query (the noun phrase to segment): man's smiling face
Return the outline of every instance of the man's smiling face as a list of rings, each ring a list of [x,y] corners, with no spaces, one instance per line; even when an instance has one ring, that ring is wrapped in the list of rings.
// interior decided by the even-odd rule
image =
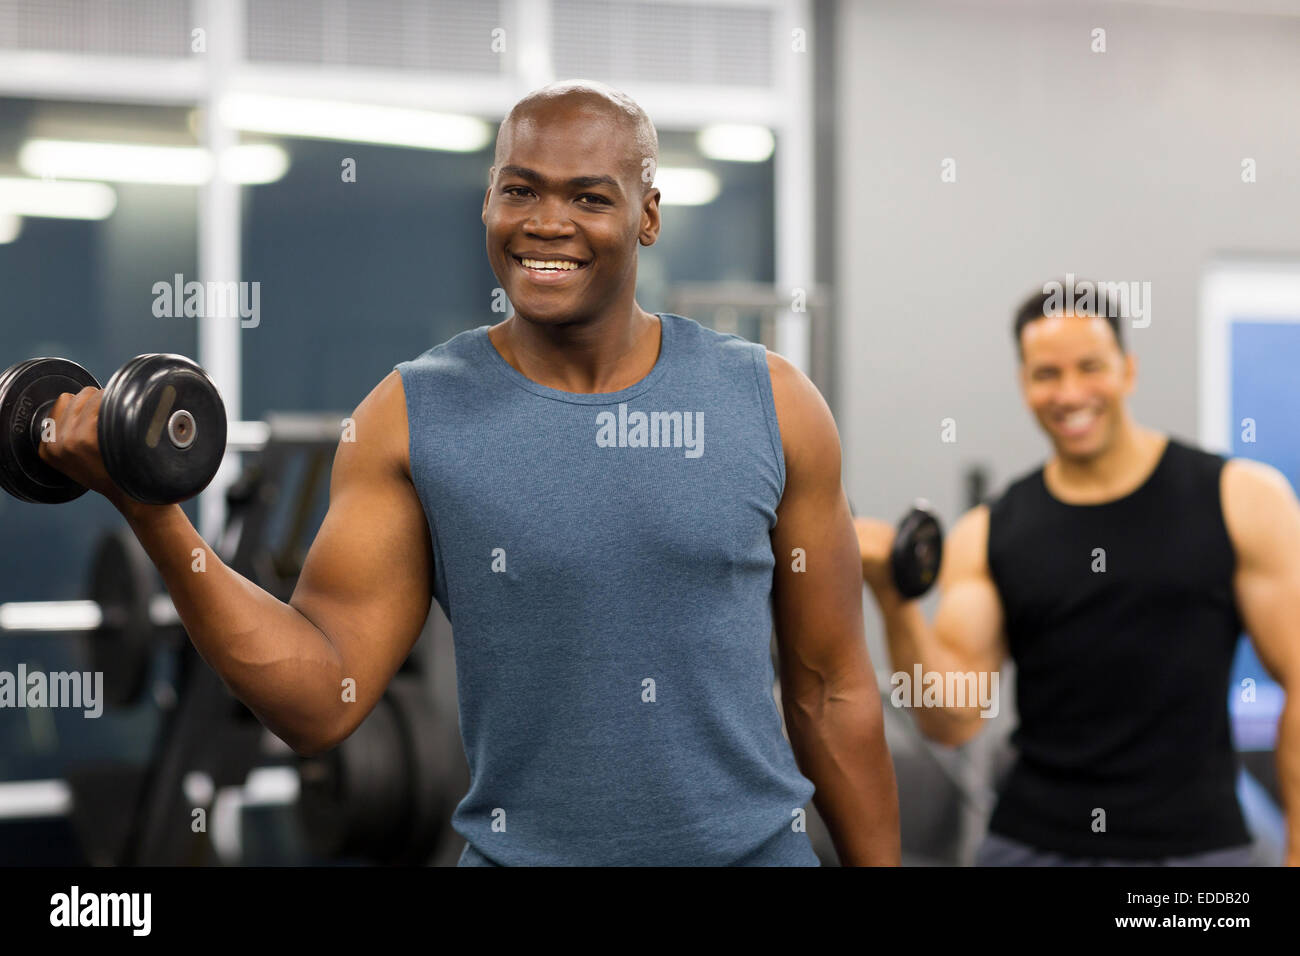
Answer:
[[[1110,448],[1116,439],[1126,415],[1125,401],[1135,388],[1136,360],[1122,349],[1106,319],[1068,314],[1030,321],[1021,331],[1021,383],[1026,404],[1062,458],[1078,461],[1092,460]]]
[[[658,234],[658,190],[644,190],[641,178],[642,163],[630,125],[617,114],[577,96],[531,107],[504,126],[482,212],[490,264],[515,309],[526,319],[551,326],[594,319],[625,296],[630,304],[635,291],[638,240],[649,246]]]

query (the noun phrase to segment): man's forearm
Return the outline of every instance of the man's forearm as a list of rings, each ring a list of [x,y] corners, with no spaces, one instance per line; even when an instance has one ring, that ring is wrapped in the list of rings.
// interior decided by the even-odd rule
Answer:
[[[801,770],[817,787],[813,802],[827,825],[842,865],[899,865],[901,855],[897,787],[891,758],[885,741],[879,697],[874,686],[836,690],[829,688],[813,703],[784,699],[789,737]]]
[[[895,591],[886,591],[879,593],[872,591],[882,620],[892,669],[910,672],[915,664],[921,664],[923,668],[927,666],[925,650],[928,639],[928,625],[917,601],[904,599]]]
[[[933,649],[933,632],[916,600],[904,600],[895,591],[876,594],[876,602],[881,615],[892,672],[906,674],[910,681],[918,664],[922,672],[944,669],[935,661],[936,655]],[[951,706],[914,708],[913,713],[917,726],[925,736],[939,743],[954,746],[963,743],[980,730],[980,707],[976,698],[966,706]]]
[[[1276,761],[1280,791],[1287,821],[1288,839],[1285,861],[1288,866],[1300,866],[1300,702],[1297,688],[1289,687],[1279,725],[1276,749]]]
[[[184,626],[198,653],[218,674],[230,690],[273,732],[297,751],[312,751],[329,742],[341,711],[338,706],[343,667],[336,650],[324,634],[299,612],[227,567],[205,543],[179,506],[144,506],[115,501],[159,571]]]

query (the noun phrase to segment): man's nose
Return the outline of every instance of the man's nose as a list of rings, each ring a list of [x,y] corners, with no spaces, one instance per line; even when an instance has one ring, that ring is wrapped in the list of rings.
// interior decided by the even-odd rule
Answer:
[[[1069,407],[1075,407],[1089,404],[1090,394],[1082,377],[1076,374],[1067,373],[1060,379],[1054,398],[1057,405]]]
[[[525,228],[530,232],[542,236],[561,235],[572,229],[572,222],[567,213],[567,203],[561,198],[544,199],[535,206],[533,213],[525,223]]]

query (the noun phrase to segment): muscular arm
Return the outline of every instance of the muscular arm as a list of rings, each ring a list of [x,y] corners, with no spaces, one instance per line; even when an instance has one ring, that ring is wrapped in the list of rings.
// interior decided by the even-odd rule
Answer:
[[[882,616],[893,669],[911,674],[918,663],[924,673],[991,673],[999,670],[1006,655],[1002,605],[987,563],[989,512],[985,505],[968,511],[954,526],[946,538],[938,583],[939,603],[932,628],[926,621],[917,601],[902,599],[883,569],[894,534],[890,525],[870,519],[859,519],[857,526],[863,571],[874,594]],[[964,707],[918,707],[912,712],[921,731],[936,742],[954,747],[967,743],[984,727],[979,704],[976,700]]]
[[[329,508],[290,602],[284,603],[227,567],[201,538],[179,506],[143,506],[123,498],[98,470],[98,448],[90,449],[99,396],[89,391],[59,400],[75,404],[75,414],[59,423],[80,447],[48,450],[49,460],[110,497],[124,515],[161,574],[186,630],[200,655],[266,727],[303,755],[330,748],[350,734],[371,710],[420,634],[430,605],[432,561],[427,524],[409,476],[405,400],[400,378],[395,371],[376,387],[354,413],[356,442],[340,442],[333,466]],[[355,679],[355,702],[343,702],[343,679]],[[193,554],[205,552],[206,571],[197,572]]]
[[[1279,782],[1288,823],[1287,865],[1300,865],[1300,632],[1300,505],[1285,478],[1272,467],[1236,458],[1224,466],[1221,481],[1224,516],[1237,558],[1234,586],[1239,611],[1262,664],[1285,689],[1286,699],[1278,730],[1276,757]]]
[[[863,634],[859,566],[847,502],[841,487],[841,449],[832,415],[816,389],[800,372],[779,356],[769,354],[768,360],[786,463],[786,483],[771,541],[776,559],[773,592],[783,706],[790,743],[802,771],[817,786],[814,802],[829,830],[843,865],[897,865],[901,859],[896,781],[884,736],[882,706]],[[794,549],[806,555],[806,570],[795,570]]]

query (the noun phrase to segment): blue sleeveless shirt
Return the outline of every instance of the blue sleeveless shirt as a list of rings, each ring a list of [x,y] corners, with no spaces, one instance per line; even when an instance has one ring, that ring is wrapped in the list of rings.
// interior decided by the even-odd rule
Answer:
[[[658,360],[645,379],[616,393],[568,393],[533,382],[509,365],[492,344],[486,326],[467,331],[397,367],[407,396],[411,473],[431,531],[435,569],[434,595],[453,626],[461,733],[472,781],[451,822],[468,843],[462,865],[705,865],[818,862],[799,823],[814,787],[797,769],[773,696],[771,591],[774,561],[770,538],[785,481],[784,460],[764,347],[665,312]]]

